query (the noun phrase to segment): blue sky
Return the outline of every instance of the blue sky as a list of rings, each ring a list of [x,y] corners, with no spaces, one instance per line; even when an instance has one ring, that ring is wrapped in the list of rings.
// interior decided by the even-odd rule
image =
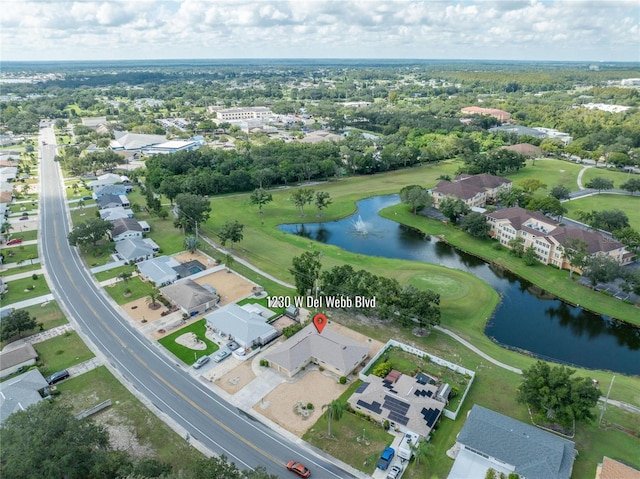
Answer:
[[[392,58],[617,61],[640,61],[640,2],[636,0],[474,0],[447,1],[431,0],[132,0],[123,1],[4,0],[0,20],[0,52],[3,60],[76,60],[198,58]]]

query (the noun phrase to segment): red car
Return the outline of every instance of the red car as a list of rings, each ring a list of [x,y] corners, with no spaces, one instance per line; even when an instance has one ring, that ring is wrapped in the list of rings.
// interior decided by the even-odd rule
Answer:
[[[18,219],[22,221],[26,220],[29,220],[29,216],[23,216]]]
[[[286,466],[288,470],[293,472],[299,476],[303,478],[309,478],[311,474],[310,470],[302,464],[293,460],[288,462],[287,466]]]
[[[10,240],[6,243],[8,247],[9,246],[14,245],[21,244],[23,240],[22,238],[17,238],[15,239]]]

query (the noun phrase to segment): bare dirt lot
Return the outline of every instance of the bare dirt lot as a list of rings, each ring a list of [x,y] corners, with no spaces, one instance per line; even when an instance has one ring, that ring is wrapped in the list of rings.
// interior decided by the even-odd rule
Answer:
[[[291,432],[299,436],[303,435],[309,428],[313,426],[322,413],[322,406],[329,403],[345,391],[348,385],[340,385],[336,377],[316,370],[310,370],[300,379],[292,383],[283,383],[277,387],[254,406],[254,410],[270,419]],[[304,404],[311,403],[314,407],[313,411],[306,419],[293,412],[297,402]]]
[[[145,297],[134,301],[129,302],[122,306],[123,310],[133,319],[138,323],[141,324],[144,319],[148,324],[156,321],[162,317],[162,312],[168,309],[163,305],[159,308],[154,310],[150,308],[149,297]]]
[[[220,298],[219,306],[223,306],[235,302],[252,294],[255,284],[232,272],[228,272],[224,269],[196,279],[195,282],[199,284],[208,284],[215,288]]]
[[[256,377],[252,369],[250,360],[242,363],[228,372],[214,380],[215,384],[230,394],[234,394],[236,393]]]
[[[201,263],[208,269],[216,265],[216,261],[208,256],[196,251],[195,253],[186,252],[173,255],[173,258],[180,263],[184,263],[195,260],[199,261]]]

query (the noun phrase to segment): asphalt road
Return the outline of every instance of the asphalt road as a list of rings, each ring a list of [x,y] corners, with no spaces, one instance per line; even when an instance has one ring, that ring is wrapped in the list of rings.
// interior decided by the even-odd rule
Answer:
[[[280,435],[217,396],[179,365],[172,362],[158,348],[130,326],[121,316],[92,279],[74,248],[69,246],[66,238],[69,230],[66,211],[65,194],[59,169],[53,160],[55,153],[53,129],[43,127],[40,138],[48,143],[40,147],[42,154],[40,207],[41,211],[41,258],[48,275],[54,296],[74,317],[82,331],[101,352],[107,360],[135,390],[187,431],[190,436],[215,453],[225,455],[239,467],[245,469],[263,465],[268,472],[285,478],[294,476],[284,469],[284,464],[291,459],[299,460],[312,470],[314,478],[343,478],[351,476],[328,460],[320,458]]]

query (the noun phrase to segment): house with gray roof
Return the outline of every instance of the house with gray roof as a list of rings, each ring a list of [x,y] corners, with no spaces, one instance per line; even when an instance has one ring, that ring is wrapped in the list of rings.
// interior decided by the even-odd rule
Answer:
[[[117,207],[128,208],[131,206],[129,201],[126,195],[103,195],[95,201],[99,209],[115,208]]]
[[[117,184],[109,184],[94,188],[92,195],[94,199],[100,198],[101,196],[108,195],[125,195],[133,190],[133,185]]]
[[[131,239],[135,238],[142,239],[143,233],[143,226],[138,221],[133,218],[120,218],[113,221],[113,228],[108,233],[111,238],[115,243],[126,239]]]
[[[147,280],[153,283],[158,287],[168,285],[174,282],[178,279],[178,273],[173,268],[178,266],[181,264],[173,258],[168,256],[160,256],[138,263],[137,267],[141,275]]]
[[[112,173],[105,173],[105,174],[98,176],[96,180],[91,181],[87,183],[87,187],[92,190],[95,190],[104,186],[108,185],[112,185],[121,183],[128,182],[128,178],[127,177]]]
[[[575,443],[535,427],[475,404],[470,411],[463,427],[457,437],[457,444],[460,448],[454,464],[447,479],[484,479],[489,468],[505,474],[515,473],[526,479],[570,479],[576,454]]]
[[[35,364],[38,355],[33,346],[29,343],[25,343],[22,345],[12,349],[5,348],[0,354],[0,378],[3,378],[18,371],[21,367],[27,367]]]
[[[311,363],[318,365],[340,376],[348,376],[353,370],[367,359],[370,349],[360,343],[338,333],[326,327],[320,335],[311,323],[265,356],[271,366],[290,377],[296,374]]]
[[[214,307],[219,302],[219,297],[216,292],[206,288],[205,286],[199,284],[192,280],[187,278],[174,283],[161,289],[161,293],[167,298],[178,306],[185,313],[191,317],[199,313],[204,312]]]
[[[278,336],[278,331],[272,326],[265,321],[269,318],[263,316],[244,307],[239,306],[235,304],[229,304],[205,316],[208,326],[213,329],[216,333],[225,338],[236,341],[239,345],[246,349],[258,345],[263,345],[267,343]]]
[[[114,221],[121,218],[133,218],[134,216],[133,210],[129,208],[117,207],[112,208],[106,208],[98,211],[101,218],[108,221]]]
[[[8,380],[0,383],[0,426],[12,413],[23,410],[43,399],[39,391],[48,386],[46,381],[38,369],[34,369]]]
[[[150,259],[154,257],[155,253],[159,250],[154,242],[148,239],[131,238],[131,239],[128,238],[116,243],[115,249],[119,257],[123,260],[129,262],[138,262]]]
[[[166,136],[159,135],[131,133],[124,131],[113,131],[115,139],[110,142],[110,148],[115,151],[123,150],[132,151],[139,151],[157,144],[165,143],[167,140]]]

